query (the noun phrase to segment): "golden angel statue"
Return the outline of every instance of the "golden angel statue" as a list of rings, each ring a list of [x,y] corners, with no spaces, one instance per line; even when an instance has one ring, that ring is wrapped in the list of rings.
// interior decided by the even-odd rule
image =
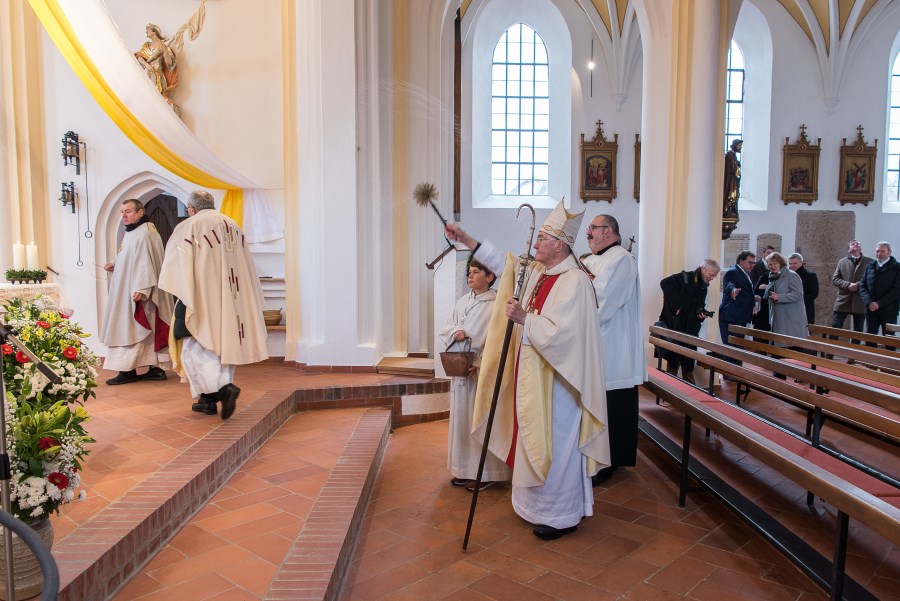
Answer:
[[[167,38],[163,35],[159,26],[151,23],[146,26],[146,35],[148,39],[134,55],[160,94],[177,110],[171,96],[178,85],[178,71],[177,56],[182,52],[184,41],[184,33],[188,32],[191,40],[196,40],[202,28],[205,16],[205,0],[201,0],[201,5],[191,18],[177,30],[171,38]]]

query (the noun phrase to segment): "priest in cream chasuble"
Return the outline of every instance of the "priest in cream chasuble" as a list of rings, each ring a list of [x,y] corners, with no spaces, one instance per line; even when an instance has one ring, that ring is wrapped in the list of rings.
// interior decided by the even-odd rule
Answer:
[[[610,456],[602,353],[597,325],[597,300],[589,277],[583,270],[571,250],[583,215],[570,215],[560,203],[547,219],[537,237],[535,259],[520,302],[511,299],[519,260],[503,254],[487,241],[476,246],[475,259],[502,274],[483,356],[472,431],[482,440],[508,318],[515,324],[488,450],[512,466],[513,508],[519,516],[535,525],[534,533],[541,538],[555,538],[573,531],[583,516],[592,516],[593,494],[589,477],[610,463]],[[447,227],[448,236],[471,246],[476,242],[456,225]]]
[[[168,348],[169,325],[173,308],[171,296],[158,288],[158,279],[163,260],[164,252],[162,241],[155,227],[144,214],[143,204],[137,200],[126,200],[121,204],[122,219],[126,229],[115,261],[106,264],[104,268],[110,275],[109,294],[99,332],[99,338],[108,348],[103,368],[119,371],[118,375],[107,382],[111,385],[131,383],[141,379],[166,380],[165,370],[170,367]],[[149,365],[150,370],[139,376],[135,369]]]

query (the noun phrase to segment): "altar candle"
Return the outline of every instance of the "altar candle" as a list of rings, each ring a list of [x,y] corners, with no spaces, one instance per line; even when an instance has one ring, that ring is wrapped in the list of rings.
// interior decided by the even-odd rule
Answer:
[[[26,258],[27,268],[30,270],[39,270],[38,250],[37,246],[33,243],[26,246]]]
[[[26,263],[25,246],[19,242],[13,245],[13,269],[20,270],[25,269]]]

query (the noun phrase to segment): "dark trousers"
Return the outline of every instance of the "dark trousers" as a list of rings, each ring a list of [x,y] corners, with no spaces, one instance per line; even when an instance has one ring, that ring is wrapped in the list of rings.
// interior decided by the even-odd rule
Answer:
[[[732,325],[744,326],[747,324],[728,322],[720,319],[719,323],[720,335],[722,343],[728,346],[736,346],[729,343],[728,340],[729,335],[741,338],[745,337],[743,334],[729,333],[729,326]],[[743,363],[738,360],[722,356],[721,359],[739,365]]]
[[[609,433],[610,439],[611,467],[632,466],[636,465],[636,458],[638,439],[638,419],[639,415],[638,388],[634,387],[606,391]]]
[[[852,313],[848,312],[835,311],[833,314],[831,327],[843,329],[848,316],[852,316],[852,322],[853,330],[859,332],[864,332],[865,314]]]
[[[673,352],[669,356],[666,361],[668,370],[676,374],[679,366],[683,374],[692,372],[695,367],[695,359],[679,355]],[[695,351],[696,347],[684,344],[680,345]]]
[[[894,335],[886,330],[886,324],[893,324],[897,322],[897,313],[889,313],[880,311],[874,312],[868,311],[866,314],[866,333],[870,334],[892,336]],[[894,351],[897,347],[884,345],[889,350]],[[877,346],[875,343],[867,342],[866,346]]]

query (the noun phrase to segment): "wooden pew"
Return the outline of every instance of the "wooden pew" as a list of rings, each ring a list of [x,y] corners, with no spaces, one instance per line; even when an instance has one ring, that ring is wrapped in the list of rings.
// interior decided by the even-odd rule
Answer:
[[[757,340],[762,340],[787,344],[822,354],[845,357],[859,363],[880,369],[889,370],[893,373],[900,373],[900,358],[897,353],[883,349],[850,343],[838,340],[824,340],[817,338],[810,338],[802,339],[745,327],[732,325],[728,328],[730,333],[750,336]]]
[[[832,457],[815,450],[799,455],[785,434],[761,422],[748,421],[735,412],[740,410],[658,370],[653,370],[645,387],[685,415],[681,454],[682,469],[679,496],[679,506],[684,506],[689,475],[695,462],[690,455],[691,431],[694,422],[715,432],[736,446],[838,509],[833,558],[828,576],[811,561],[807,565],[801,557],[810,558],[802,540],[789,539],[793,544],[790,549],[782,546],[782,539],[770,537],[770,541],[777,545],[815,581],[829,591],[831,600],[844,599],[846,580],[844,570],[850,517],[857,520],[896,544],[900,544],[900,501],[881,483],[853,473],[846,478],[836,475]],[[850,580],[855,590],[847,592],[851,599],[874,598]],[[762,529],[766,521],[764,517],[752,525]],[[663,345],[670,344],[651,336],[651,343]],[[751,507],[750,511],[758,518],[761,511]],[[711,489],[715,485],[701,480],[702,485]],[[798,553],[794,545],[801,547]]]
[[[893,485],[900,485],[893,475],[886,474],[877,466],[868,465],[821,444],[821,432],[827,418],[840,422],[896,445],[900,445],[900,395],[767,357],[760,354],[723,345],[652,325],[650,343],[706,364],[711,371],[711,381],[707,394],[714,396],[712,378],[717,371],[740,383],[801,408],[807,412],[806,442],[811,445],[873,476]],[[816,387],[800,386],[789,381],[776,378],[768,373],[744,368],[719,357],[726,357],[801,380]],[[820,393],[827,388],[859,402],[850,402]],[[676,342],[690,344],[713,354],[706,354],[679,346]]]
[[[878,345],[878,348],[883,347],[892,347],[896,349],[900,344],[898,337],[855,332],[855,331],[812,324],[811,323],[808,327],[811,337],[819,337],[825,339],[831,337],[841,340],[846,340],[851,343],[857,344],[869,342]],[[896,356],[900,355],[895,349],[893,352]]]
[[[884,371],[878,371],[863,367],[857,364],[851,364],[816,355],[795,350],[791,348],[773,345],[748,338],[729,336],[729,343],[748,350],[780,358],[787,359],[793,362],[807,363],[811,365],[811,369],[821,370],[830,375],[847,378],[885,390],[900,394],[900,375]]]

